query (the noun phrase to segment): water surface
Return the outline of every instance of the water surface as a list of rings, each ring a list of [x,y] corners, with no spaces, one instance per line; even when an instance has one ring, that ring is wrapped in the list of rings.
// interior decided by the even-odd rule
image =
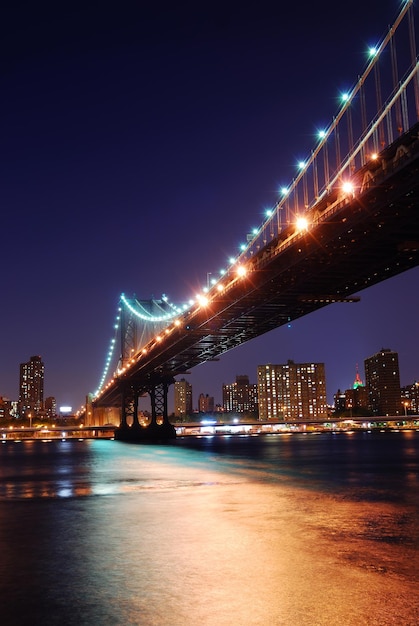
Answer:
[[[172,446],[132,445],[111,441],[7,442],[0,446],[0,579],[1,621],[2,625],[50,624],[195,626],[252,625],[378,625],[416,626],[419,621],[419,432],[369,433],[178,439]]]

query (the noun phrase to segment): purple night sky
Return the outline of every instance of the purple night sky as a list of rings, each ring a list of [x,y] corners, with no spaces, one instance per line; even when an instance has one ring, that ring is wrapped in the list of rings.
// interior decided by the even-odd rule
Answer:
[[[265,209],[274,206],[280,187],[292,181],[298,160],[307,156],[314,145],[316,130],[329,124],[338,107],[339,93],[352,87],[365,66],[367,48],[381,40],[402,4],[396,0],[355,0],[342,12],[334,1],[281,3],[265,2],[91,2],[66,4],[18,3],[2,11],[1,32],[1,273],[0,395],[17,400],[20,363],[40,354],[45,364],[45,396],[56,396],[58,406],[68,404],[79,409],[87,393],[96,390],[102,374],[121,292],[144,300],[166,294],[173,303],[183,304],[206,284],[208,272],[217,274],[253,227],[261,225]],[[359,304],[335,304],[270,333],[191,371],[195,406],[200,392],[212,394],[218,404],[222,399],[222,384],[233,382],[237,374],[247,374],[254,383],[258,364],[316,361],[325,363],[329,402],[338,388],[351,387],[357,363],[364,379],[363,359],[385,347],[398,351],[402,386],[419,379],[417,324],[419,269],[415,269],[363,292]]]

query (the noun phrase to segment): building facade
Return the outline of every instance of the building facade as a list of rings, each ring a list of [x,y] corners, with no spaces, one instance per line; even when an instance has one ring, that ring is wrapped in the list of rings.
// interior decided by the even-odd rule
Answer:
[[[29,412],[33,418],[42,414],[44,406],[44,364],[40,356],[32,356],[28,362],[20,364],[19,406],[19,412],[22,417],[28,417]]]
[[[411,385],[406,386],[401,388],[401,397],[403,413],[406,417],[408,414],[417,415],[419,414],[419,382],[416,381]]]
[[[285,365],[274,365],[270,364],[258,366],[259,419],[264,421],[269,420],[276,420],[293,421],[307,419],[327,419],[327,406],[325,368],[323,363],[304,363],[298,364],[290,360]]]
[[[192,397],[192,385],[183,378],[179,381],[176,381],[174,385],[174,411],[175,417],[184,417],[192,414],[193,410]]]
[[[246,413],[258,413],[258,393],[257,384],[250,384],[248,375],[238,375],[235,382],[230,384],[224,384],[222,389],[223,395],[223,407],[225,412]]]
[[[199,413],[213,413],[214,411],[214,397],[202,393],[199,395],[198,402],[198,409]]]
[[[352,388],[346,390],[343,394],[338,389],[338,393],[335,396],[335,412],[340,413],[347,412],[353,415],[364,415],[368,414],[368,391],[361,378],[357,368],[355,379]]]
[[[13,413],[13,404],[9,399],[2,396],[0,396],[0,421],[3,419],[10,419],[15,416]]]
[[[52,420],[56,418],[57,416],[57,412],[56,401],[55,397],[47,397],[44,404],[45,418],[48,420]]]
[[[368,391],[368,406],[373,415],[384,416],[393,416],[400,415],[403,410],[401,396],[400,379],[398,357],[397,353],[384,347],[381,351],[364,360],[365,369],[366,383]]]

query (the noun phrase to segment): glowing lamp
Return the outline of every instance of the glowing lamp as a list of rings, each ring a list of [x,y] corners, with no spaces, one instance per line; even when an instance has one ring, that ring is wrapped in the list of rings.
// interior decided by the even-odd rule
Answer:
[[[197,299],[198,303],[202,306],[206,306],[208,303],[208,298],[200,294],[201,295],[198,295],[196,299]]]
[[[354,188],[353,184],[349,182],[345,182],[342,186],[342,190],[343,190],[345,194],[353,194],[354,192]]]
[[[307,219],[303,217],[299,217],[296,222],[296,225],[299,231],[306,230],[307,230],[308,226],[308,221]]]

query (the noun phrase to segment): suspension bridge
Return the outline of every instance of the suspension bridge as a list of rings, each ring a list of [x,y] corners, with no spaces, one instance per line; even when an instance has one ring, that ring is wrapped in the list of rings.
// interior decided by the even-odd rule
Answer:
[[[322,130],[312,151],[300,165],[298,174],[281,194],[260,227],[248,235],[239,255],[195,298],[182,306],[174,306],[166,297],[148,301],[122,295],[106,368],[98,389],[89,397],[85,410],[87,423],[100,423],[106,408],[113,407],[119,412],[120,424],[115,436],[124,440],[157,440],[175,438],[175,430],[168,420],[167,393],[176,376],[184,374],[200,363],[216,359],[228,350],[334,302],[357,301],[359,291],[419,265],[419,70],[413,0],[403,1],[399,14],[383,39],[370,49],[367,64],[351,90],[343,94],[340,108],[328,127]],[[147,393],[151,400],[151,419],[146,427],[139,422],[138,399]],[[118,354],[119,360],[115,370],[111,372],[112,354]]]

